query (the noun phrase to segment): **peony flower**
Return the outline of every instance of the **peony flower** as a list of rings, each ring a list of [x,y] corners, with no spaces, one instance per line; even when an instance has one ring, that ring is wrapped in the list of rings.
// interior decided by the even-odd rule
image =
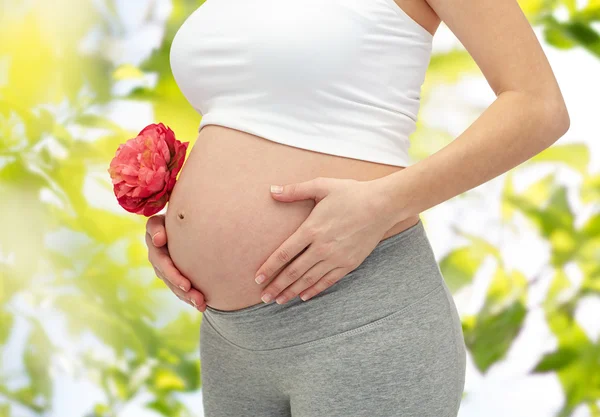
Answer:
[[[149,217],[155,214],[165,207],[176,182],[176,177],[183,165],[189,141],[183,143],[176,139],[173,131],[161,123],[148,125],[134,138],[128,140],[119,146],[108,170],[112,181],[114,192],[119,204],[127,211]]]

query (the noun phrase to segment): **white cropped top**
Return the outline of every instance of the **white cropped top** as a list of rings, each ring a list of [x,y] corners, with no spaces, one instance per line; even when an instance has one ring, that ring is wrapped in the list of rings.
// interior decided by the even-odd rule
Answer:
[[[187,100],[202,116],[199,128],[211,124],[233,128],[282,144],[328,154],[399,166],[412,165],[408,154],[409,136],[414,132],[420,103],[421,88],[431,56],[432,34],[410,17],[392,0],[208,0],[187,18],[177,32],[171,45],[170,62],[174,78]]]

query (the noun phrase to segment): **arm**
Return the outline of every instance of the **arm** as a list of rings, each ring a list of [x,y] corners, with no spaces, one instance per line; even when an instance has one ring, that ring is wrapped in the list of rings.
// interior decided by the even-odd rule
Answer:
[[[446,147],[411,166],[375,181],[380,187],[382,210],[394,224],[488,181],[522,163],[551,145],[569,129],[570,120],[560,89],[535,34],[515,0],[428,0],[429,4],[463,44],[480,68],[497,97],[472,125]]]

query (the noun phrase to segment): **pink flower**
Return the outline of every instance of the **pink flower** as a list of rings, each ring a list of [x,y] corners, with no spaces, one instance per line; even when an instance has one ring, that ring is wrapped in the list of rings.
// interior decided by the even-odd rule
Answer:
[[[147,125],[136,137],[128,140],[119,146],[108,170],[112,180],[114,192],[119,204],[127,211],[149,217],[155,214],[165,207],[176,182],[176,177],[183,165],[189,142],[181,142],[175,138],[174,132],[163,123]]]

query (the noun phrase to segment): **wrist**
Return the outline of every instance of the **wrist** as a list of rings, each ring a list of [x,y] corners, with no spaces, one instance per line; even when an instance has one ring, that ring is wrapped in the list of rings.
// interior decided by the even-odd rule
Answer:
[[[379,217],[384,221],[388,223],[390,228],[411,216],[407,204],[408,199],[400,197],[402,193],[397,183],[401,182],[396,180],[396,176],[399,172],[369,181],[372,191],[371,196],[375,215]]]

